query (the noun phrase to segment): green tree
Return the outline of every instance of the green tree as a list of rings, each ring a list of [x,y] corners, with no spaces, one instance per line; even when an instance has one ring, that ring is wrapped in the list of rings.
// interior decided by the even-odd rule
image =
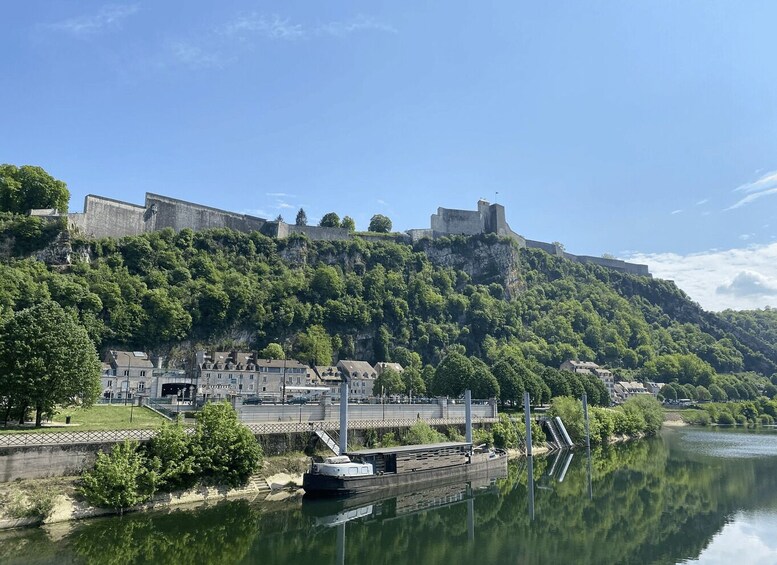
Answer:
[[[306,226],[307,224],[307,217],[306,213],[303,208],[300,208],[296,216],[295,223],[295,225],[300,226]]]
[[[410,366],[402,372],[402,378],[404,385],[404,392],[408,395],[412,395],[416,397],[425,395],[427,390],[426,383],[422,377],[420,370],[414,366]]]
[[[322,325],[314,325],[309,327],[307,331],[299,335],[295,343],[295,348],[296,356],[301,360],[309,364],[316,365],[330,365],[332,361],[333,350],[332,339]]]
[[[324,215],[319,222],[319,226],[324,227],[340,227],[340,219],[338,215],[334,212],[329,212]]]
[[[458,397],[464,392],[474,373],[474,369],[470,360],[460,353],[456,352],[452,352],[445,356],[436,369],[432,383],[431,390],[433,394],[441,396],[449,396]]]
[[[400,373],[390,368],[385,368],[379,376],[375,380],[373,384],[373,394],[377,395],[381,394],[390,395],[399,394],[405,392],[405,384]]]
[[[0,210],[23,214],[31,209],[48,208],[53,208],[63,213],[67,212],[70,195],[65,183],[55,179],[40,167],[26,165],[19,167],[4,163],[0,168]]]
[[[356,228],[355,222],[353,218],[349,216],[344,216],[341,222],[340,227],[346,229],[350,232],[354,232]]]
[[[208,403],[199,414],[193,440],[197,457],[197,464],[201,470],[204,479],[215,484],[234,486],[244,485],[255,471],[262,458],[262,450],[253,434],[237,420],[237,414],[228,402]]]
[[[718,402],[724,402],[728,400],[728,397],[725,391],[718,384],[714,383],[709,386],[709,392],[711,396],[713,401]],[[663,393],[663,387],[662,390]]]
[[[272,342],[268,344],[265,348],[259,351],[259,357],[263,359],[283,359],[286,357],[283,348],[280,344]]]
[[[52,413],[56,405],[78,405],[89,406],[97,399],[100,386],[100,363],[93,343],[90,339],[85,328],[78,323],[73,316],[55,302],[48,301],[27,309],[17,312],[0,327],[0,397],[5,397],[8,405],[18,407],[22,413],[28,408],[34,408],[36,413],[36,426],[40,428],[43,413]]]
[[[381,214],[375,214],[371,219],[369,225],[368,231],[372,232],[381,233],[389,233],[392,228],[392,224],[391,220],[387,217]]]

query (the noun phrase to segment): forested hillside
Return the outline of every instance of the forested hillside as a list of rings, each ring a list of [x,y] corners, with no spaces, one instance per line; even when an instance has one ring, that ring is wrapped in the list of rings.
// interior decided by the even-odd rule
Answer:
[[[134,237],[88,242],[93,260],[58,270],[31,259],[10,259],[0,265],[0,317],[50,297],[75,311],[99,347],[129,347],[182,358],[196,346],[261,349],[270,343],[280,343],[288,353],[310,363],[325,364],[339,358],[358,358],[373,362],[393,360],[419,368],[438,365],[448,352],[460,354],[493,369],[500,360],[508,359],[535,374],[542,374],[553,393],[553,369],[566,359],[593,360],[625,376],[678,382],[687,385],[709,387],[720,374],[750,372],[749,379],[777,373],[774,312],[711,314],[689,300],[673,283],[572,263],[537,250],[518,249],[513,242],[492,236],[447,238],[411,245],[360,240],[326,242],[297,237],[281,240],[226,230],[200,232],[166,230]],[[424,374],[430,384],[430,368]]]

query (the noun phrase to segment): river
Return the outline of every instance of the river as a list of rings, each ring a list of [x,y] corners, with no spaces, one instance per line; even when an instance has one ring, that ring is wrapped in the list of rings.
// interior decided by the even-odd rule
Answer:
[[[232,501],[198,509],[137,514],[0,533],[0,564],[123,564],[128,563],[211,564],[252,563],[273,564],[432,565],[525,563],[530,564],[720,564],[777,563],[777,432],[770,430],[748,431],[678,428],[665,430],[660,437],[594,450],[589,460],[584,450],[511,462],[506,476],[477,484],[451,484],[383,500],[307,503],[295,498],[281,502]]]

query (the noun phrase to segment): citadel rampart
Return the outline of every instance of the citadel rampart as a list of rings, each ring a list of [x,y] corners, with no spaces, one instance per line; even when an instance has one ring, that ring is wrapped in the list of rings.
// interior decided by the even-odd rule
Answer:
[[[69,225],[92,237],[123,237],[170,228],[177,231],[187,228],[197,231],[214,228],[226,228],[242,232],[258,231],[268,236],[283,239],[293,234],[302,234],[313,240],[335,241],[352,239],[356,235],[343,228],[334,228],[315,226],[299,226],[205,206],[170,197],[146,193],[145,207],[95,195],[88,195],[85,200],[83,213],[68,214]],[[390,240],[405,243],[414,243],[426,238],[433,239],[453,235],[466,235],[493,234],[514,239],[520,247],[535,248],[582,264],[593,264],[635,275],[650,276],[647,265],[629,263],[621,260],[589,256],[579,256],[567,253],[559,245],[527,239],[513,231],[507,223],[504,206],[481,200],[477,202],[477,210],[464,210],[440,208],[431,216],[430,229],[412,229],[403,234],[380,235],[358,234],[361,238],[372,240]]]

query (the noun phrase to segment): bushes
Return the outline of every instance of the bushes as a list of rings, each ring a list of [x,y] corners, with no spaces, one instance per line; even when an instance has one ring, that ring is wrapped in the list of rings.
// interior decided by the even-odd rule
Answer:
[[[495,447],[502,448],[518,448],[519,435],[515,425],[506,414],[499,414],[499,421],[492,426],[493,443]]]
[[[589,429],[592,443],[606,443],[615,432],[615,416],[613,410],[605,408],[593,408],[589,410]]]
[[[207,404],[199,415],[193,441],[195,445],[197,460],[202,477],[212,483],[239,486],[245,484],[260,462],[262,455],[262,450],[252,433],[239,422],[235,410],[226,402]]]
[[[403,443],[407,445],[412,445],[438,443],[447,441],[447,437],[434,429],[425,422],[421,421],[417,421],[406,433],[403,438]]]
[[[114,446],[110,454],[99,453],[94,468],[83,475],[80,491],[92,505],[114,508],[120,511],[148,500],[153,494],[158,483],[158,476],[156,472],[149,469],[137,442],[126,441]]]
[[[567,396],[563,396],[553,399],[550,410],[548,412],[548,416],[552,418],[557,416],[560,417],[572,441],[577,444],[584,443],[585,439],[585,425],[582,404],[580,400]]]
[[[80,490],[91,504],[121,510],[145,502],[158,490],[168,491],[192,486],[199,480],[219,485],[238,486],[245,484],[258,466],[262,456],[261,448],[251,432],[238,422],[236,412],[228,403],[206,404],[199,416],[194,435],[190,434],[178,423],[164,426],[145,448],[141,448],[137,442],[126,442],[115,445],[110,454],[100,453],[93,469],[83,475]]]
[[[721,425],[732,425],[736,424],[736,420],[732,414],[728,412],[721,412],[718,416],[717,423]]]
[[[641,413],[645,423],[642,432],[649,436],[655,435],[661,428],[664,416],[662,407],[658,401],[653,397],[649,395],[637,395],[627,400],[622,407],[623,410],[633,410]]]
[[[160,485],[160,490],[171,490],[191,487],[196,481],[199,470],[196,460],[195,447],[191,437],[178,422],[174,424],[165,424],[149,442],[146,449],[148,458],[153,469],[159,473]]]

